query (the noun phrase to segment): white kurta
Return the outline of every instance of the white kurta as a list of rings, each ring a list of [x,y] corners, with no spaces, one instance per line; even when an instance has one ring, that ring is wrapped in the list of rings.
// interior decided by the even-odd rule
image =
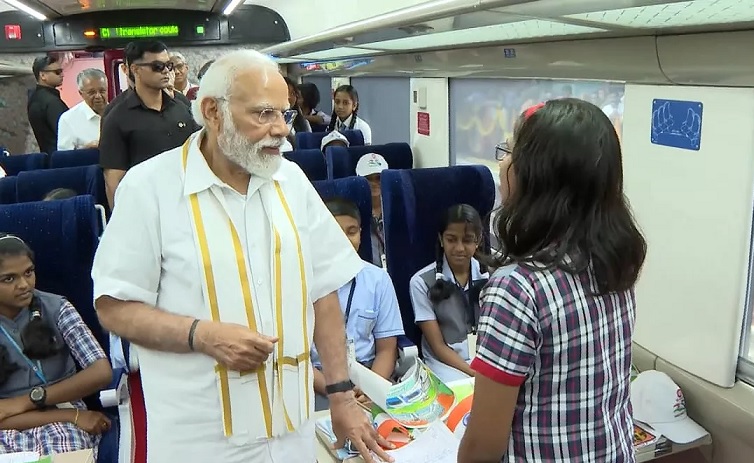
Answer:
[[[274,300],[270,225],[259,190],[270,187],[271,182],[252,176],[246,197],[223,183],[212,173],[198,148],[196,136],[190,147],[184,182],[180,147],[153,158],[129,170],[117,190],[115,210],[99,245],[92,272],[95,298],[106,295],[123,300],[141,301],[181,315],[206,319],[208,314],[203,293],[202,275],[187,202],[189,195],[210,188],[224,198],[229,216],[237,229],[251,275],[253,305],[259,319],[259,332],[270,334],[274,332]],[[147,440],[148,462],[181,461],[185,463],[220,461],[226,463],[315,462],[315,440],[312,422],[307,422],[295,432],[271,439],[261,436],[242,442],[225,437],[214,360],[201,354],[171,354],[137,347],[147,413]],[[300,236],[310,300],[316,301],[350,281],[362,269],[362,262],[310,183],[296,164],[284,160],[279,171],[272,177],[282,187]],[[301,304],[283,305],[283,319],[301,318]],[[266,377],[269,391],[274,391],[274,374]],[[314,323],[310,319],[307,324],[311,341]],[[282,278],[300,279],[299,271]],[[236,271],[235,262],[228,270]]]
[[[58,133],[57,150],[69,150],[82,149],[88,144],[99,141],[101,120],[99,115],[92,110],[84,101],[82,101],[68,110],[61,115],[58,122]]]

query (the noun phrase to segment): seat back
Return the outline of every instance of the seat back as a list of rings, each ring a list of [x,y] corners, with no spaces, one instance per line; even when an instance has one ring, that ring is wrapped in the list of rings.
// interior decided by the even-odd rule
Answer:
[[[368,262],[372,262],[372,252],[370,226],[370,220],[372,215],[371,192],[367,179],[360,177],[347,178],[334,180],[316,181],[312,183],[323,200],[339,197],[353,201],[358,206],[362,221],[361,234],[361,242],[359,250],[359,255]]]
[[[0,204],[12,204],[17,202],[16,197],[16,192],[17,176],[7,176],[0,179]]]
[[[435,260],[435,248],[439,224],[444,213],[453,205],[463,203],[474,206],[483,218],[487,217],[493,208],[495,193],[494,181],[490,170],[483,166],[456,166],[450,167],[403,170],[388,170],[383,172],[381,178],[387,266],[396,290],[406,334],[415,345],[420,345],[420,332],[414,321],[414,315],[409,294],[409,281],[416,272]],[[483,226],[485,237],[485,250],[489,250],[488,241],[488,226]]]
[[[321,150],[321,143],[327,132],[301,132],[296,134],[296,149],[316,149]],[[350,146],[363,146],[364,142],[363,133],[359,130],[345,130],[341,133],[348,139]]]
[[[377,153],[384,157],[390,169],[413,169],[413,157],[411,147],[406,143],[390,143],[388,144],[380,145],[341,147],[337,146],[326,148],[326,154],[328,173],[328,178],[334,179],[347,177],[356,175],[356,166],[360,158],[367,153]]]
[[[16,175],[20,172],[40,169],[44,169],[47,167],[48,157],[46,153],[31,153],[29,154],[4,156],[0,156],[0,164],[8,176],[12,176]]]
[[[80,195],[89,195],[93,196],[97,204],[107,205],[103,173],[98,165],[91,166],[69,167],[64,168],[29,171],[19,173],[16,189],[18,202],[24,202],[41,201],[52,190],[59,188],[68,188],[74,190]]]
[[[99,165],[99,149],[78,149],[80,150],[56,151],[50,157],[49,168],[56,168],[75,167],[82,166]]]
[[[23,239],[35,253],[35,263],[38,289],[66,297],[76,308],[107,353],[109,342],[98,321],[93,304],[93,285],[91,277],[91,269],[101,229],[98,213],[92,196],[78,196],[60,201],[35,202],[0,205],[0,231],[14,234]]]
[[[283,156],[287,159],[297,164],[311,181],[326,180],[327,178],[327,167],[323,153],[318,149],[302,149],[284,153]]]

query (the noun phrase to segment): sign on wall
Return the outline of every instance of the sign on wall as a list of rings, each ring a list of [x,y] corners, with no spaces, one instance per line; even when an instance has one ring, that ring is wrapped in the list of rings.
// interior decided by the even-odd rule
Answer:
[[[701,142],[701,135],[703,112],[703,103],[696,101],[654,99],[652,107],[651,140],[652,144],[690,150],[699,151]]]
[[[430,114],[426,112],[417,112],[417,130],[418,134],[428,136],[430,135]]]

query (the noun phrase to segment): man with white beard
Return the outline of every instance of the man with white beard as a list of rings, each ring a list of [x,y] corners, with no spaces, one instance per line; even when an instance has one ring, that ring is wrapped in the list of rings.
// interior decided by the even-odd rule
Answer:
[[[137,351],[146,409],[147,462],[308,463],[316,462],[310,349],[312,340],[320,355],[327,382],[333,426],[342,446],[347,439],[371,462],[370,450],[391,462],[379,445],[390,446],[378,436],[355,400],[347,372],[344,324],[336,291],[359,272],[363,263],[301,170],[279,154],[294,115],[288,108],[287,87],[273,60],[252,50],[229,52],[213,64],[203,78],[192,113],[204,129],[190,137],[183,146],[154,157],[130,169],[117,189],[117,206],[100,242],[92,271],[96,306],[103,327],[132,342]]]

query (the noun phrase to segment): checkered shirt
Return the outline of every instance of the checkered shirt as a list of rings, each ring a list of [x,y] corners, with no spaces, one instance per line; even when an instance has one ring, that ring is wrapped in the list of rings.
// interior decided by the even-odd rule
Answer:
[[[0,453],[21,452],[27,451],[38,452],[43,455],[93,448],[96,454],[99,436],[92,436],[71,423],[53,423],[23,431],[9,430],[0,430]],[[65,301],[57,319],[58,328],[74,359],[83,369],[100,359],[107,359],[106,355],[94,336],[70,302]],[[83,401],[77,401],[72,404],[78,409],[85,410],[86,406]],[[50,378],[56,380],[65,378]]]
[[[633,430],[630,403],[631,344],[635,318],[635,300],[633,291],[593,297],[588,289],[597,287],[590,272],[573,275],[560,270],[534,270],[515,264],[496,270],[483,293],[479,326],[477,355],[470,366],[478,373],[505,385],[521,387],[513,418],[509,446],[503,462],[536,462],[559,463],[591,462],[631,463],[635,461],[632,442]]]

